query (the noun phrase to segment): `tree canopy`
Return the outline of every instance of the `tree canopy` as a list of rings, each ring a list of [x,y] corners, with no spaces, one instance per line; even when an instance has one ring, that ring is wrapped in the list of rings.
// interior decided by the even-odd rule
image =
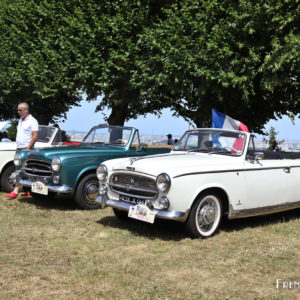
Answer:
[[[252,1],[187,0],[175,3],[169,8],[164,10],[166,17],[153,28],[148,28],[141,42],[146,49],[142,57],[141,68],[135,79],[136,84],[147,90],[146,96],[153,99],[162,99],[168,101],[177,114],[195,122],[199,126],[207,124],[211,114],[212,107],[246,123],[252,130],[260,131],[265,123],[272,118],[279,117],[289,111],[295,114],[300,113],[300,92],[299,85],[300,57],[300,45],[299,24],[300,10],[299,1],[290,0],[282,1],[264,0]]]
[[[102,95],[98,110],[105,108],[112,109],[108,121],[112,124],[122,124],[127,120],[150,112],[159,113],[161,108],[171,107],[176,115],[180,115],[200,126],[210,126],[211,107],[221,111],[246,124],[249,129],[260,131],[268,120],[289,112],[295,114],[300,112],[299,90],[300,42],[298,21],[300,15],[299,0],[260,0],[256,1],[192,0],[98,1],[92,0],[66,1],[2,0],[0,6],[0,99],[1,109],[0,118],[10,116],[12,109],[20,99],[28,101],[33,109],[46,120],[63,115],[71,106],[79,103],[84,91],[90,101]]]
[[[145,27],[149,26],[160,17],[161,8],[167,5],[168,1],[151,0],[145,1],[58,1],[8,0],[1,3],[0,12],[1,61],[0,78],[2,90],[0,97],[0,101],[6,109],[1,113],[0,117],[7,117],[17,101],[26,100],[31,104],[32,110],[36,109],[39,116],[45,108],[50,121],[52,116],[59,116],[73,105],[78,103],[83,92],[87,94],[89,100],[96,99],[98,95],[103,95],[98,111],[106,107],[112,110],[108,121],[112,124],[124,124],[124,121],[142,114],[159,111],[162,103],[139,97],[141,93],[139,87],[131,85],[131,77],[137,71],[136,62],[140,52],[138,41]]]

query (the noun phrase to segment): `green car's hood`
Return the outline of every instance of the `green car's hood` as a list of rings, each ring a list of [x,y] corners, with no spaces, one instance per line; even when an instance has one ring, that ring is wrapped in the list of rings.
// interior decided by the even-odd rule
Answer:
[[[55,157],[58,157],[62,161],[66,159],[83,157],[102,156],[108,156],[112,157],[115,153],[117,155],[120,153],[124,153],[125,147],[109,145],[91,144],[79,144],[81,145],[69,146],[62,146],[47,148],[43,148],[32,151],[28,154],[27,158],[34,159],[40,159],[42,158],[47,160],[51,160]]]

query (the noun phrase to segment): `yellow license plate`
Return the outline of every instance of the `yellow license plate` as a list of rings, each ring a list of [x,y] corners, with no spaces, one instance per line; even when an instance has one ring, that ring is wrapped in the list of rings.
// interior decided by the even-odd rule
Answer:
[[[31,187],[31,191],[34,193],[42,194],[44,195],[48,195],[48,187],[43,183],[39,181],[34,183],[33,183]]]
[[[156,213],[151,210],[146,206],[142,204],[139,204],[141,205],[130,206],[128,214],[128,217],[140,220],[146,222],[150,223],[154,223],[155,215]]]

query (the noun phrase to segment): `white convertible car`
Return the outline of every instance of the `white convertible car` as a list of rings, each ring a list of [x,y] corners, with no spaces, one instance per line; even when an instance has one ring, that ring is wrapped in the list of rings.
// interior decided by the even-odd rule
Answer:
[[[107,206],[112,207],[116,216],[120,218],[130,217],[147,222],[153,223],[156,218],[169,219],[185,222],[188,231],[192,237],[206,238],[216,234],[223,216],[231,219],[271,213],[300,207],[300,195],[299,191],[300,173],[300,154],[296,153],[272,152],[256,152],[253,134],[243,132],[217,129],[196,129],[187,131],[176,145],[170,154],[147,157],[110,160],[99,166],[97,175],[100,182],[99,195],[96,201],[101,204],[102,209]]]
[[[14,172],[16,168],[13,163],[14,157],[16,150],[16,142],[0,142],[0,177],[1,189],[8,192],[12,191],[14,187],[13,180],[11,176]],[[58,128],[50,126],[39,125],[39,129],[38,138],[37,142],[35,144],[35,148],[51,147],[61,143],[62,138],[61,137],[61,132]]]

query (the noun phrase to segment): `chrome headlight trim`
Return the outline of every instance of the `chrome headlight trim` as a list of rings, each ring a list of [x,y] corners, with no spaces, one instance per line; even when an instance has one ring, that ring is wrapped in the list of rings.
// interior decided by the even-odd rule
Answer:
[[[166,210],[168,209],[170,204],[168,198],[166,196],[162,196],[164,197],[159,198],[157,202],[159,207],[161,208],[159,209]]]
[[[21,165],[21,156],[19,154],[15,154],[14,159],[14,164],[16,167],[20,167]]]
[[[156,181],[156,185],[157,189],[161,192],[166,193],[169,191],[171,184],[171,179],[169,175],[165,173],[162,173],[158,175]]]
[[[104,164],[100,164],[100,166],[98,167],[96,172],[98,180],[101,181],[105,181],[107,178],[108,171],[106,166]]]
[[[61,166],[61,162],[59,158],[55,157],[54,157],[51,163],[51,166],[53,171],[57,172],[59,171]]]

